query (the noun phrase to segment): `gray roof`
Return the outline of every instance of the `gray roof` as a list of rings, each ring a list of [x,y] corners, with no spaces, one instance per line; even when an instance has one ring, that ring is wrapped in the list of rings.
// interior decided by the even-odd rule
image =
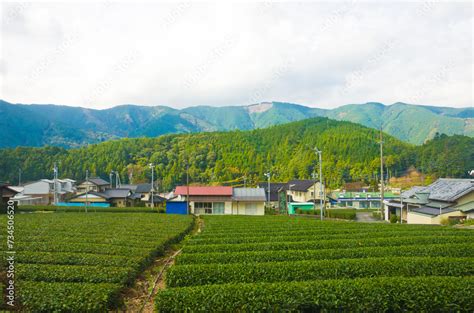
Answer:
[[[128,189],[134,192],[135,192],[136,188],[137,190],[138,185],[128,184],[121,184],[120,187],[122,189]]]
[[[125,198],[129,196],[131,192],[130,189],[108,189],[103,193],[109,198]]]
[[[401,194],[403,198],[409,198],[413,196],[417,193],[421,193],[425,190],[427,190],[427,187],[425,186],[415,186],[410,189],[406,191],[402,192],[402,194]]]
[[[151,184],[147,183],[142,183],[144,184],[138,184],[136,189],[135,192],[140,193],[147,193],[151,191]]]
[[[287,189],[287,183],[283,183],[279,182],[275,183],[276,182],[271,182],[270,185],[270,201],[275,202],[275,201],[279,201],[279,193],[280,189],[283,190],[283,191]],[[265,196],[268,197],[268,182],[261,182],[257,184],[259,188],[263,188],[265,191]]]
[[[429,200],[436,200],[452,202],[457,200],[457,199],[474,190],[474,182],[470,179],[453,179],[441,178],[432,184],[428,186],[430,191]]]
[[[314,180],[290,180],[288,183],[288,189],[290,189],[290,185],[294,185],[295,186],[291,186],[291,190],[298,191],[304,191],[306,192],[310,187],[314,185]]]
[[[99,177],[94,177],[96,178],[91,178],[87,179],[90,180],[88,181],[98,186],[102,186],[109,185],[110,183],[106,181]]]
[[[233,199],[236,201],[266,201],[265,190],[262,188],[233,188]]]
[[[134,192],[139,193],[147,193],[151,191],[151,184],[145,183],[141,184],[124,184],[120,185],[120,189],[128,189]]]
[[[422,208],[417,208],[410,210],[413,212],[429,215],[433,216],[437,216],[440,214],[440,210],[439,208],[425,207],[420,207]],[[450,208],[445,208],[441,210],[441,214],[457,211],[456,209]]]

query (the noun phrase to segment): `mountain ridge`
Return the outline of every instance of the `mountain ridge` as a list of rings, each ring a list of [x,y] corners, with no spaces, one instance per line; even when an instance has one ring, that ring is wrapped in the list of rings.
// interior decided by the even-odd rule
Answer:
[[[358,123],[371,128],[379,128],[384,120],[383,130],[404,141],[416,144],[420,144],[434,137],[436,133],[444,133],[448,135],[459,134],[474,137],[474,108],[457,108],[416,105],[398,102],[390,105],[374,102],[368,102],[364,104],[348,104],[332,109],[323,109],[285,102],[269,101],[243,106],[231,106],[215,107],[203,105],[177,109],[162,105],[148,106],[125,104],[105,109],[95,109],[47,104],[12,104],[0,99],[0,128],[4,134],[0,139],[0,147],[35,146],[49,145],[70,148],[126,137],[154,137],[165,134],[257,129],[319,116]]]

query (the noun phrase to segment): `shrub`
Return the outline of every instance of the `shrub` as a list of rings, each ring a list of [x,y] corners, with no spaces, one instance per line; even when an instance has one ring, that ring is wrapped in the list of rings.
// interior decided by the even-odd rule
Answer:
[[[390,217],[390,223],[395,224],[399,221],[399,217],[397,215],[393,214],[391,214]]]
[[[303,281],[307,280],[386,276],[468,276],[474,274],[474,259],[455,258],[411,257],[390,257],[388,258],[374,258],[300,261],[245,264],[215,264],[185,265],[173,266],[168,272],[166,278],[167,286],[174,287],[215,284],[236,283],[270,282],[287,281]]]
[[[160,292],[156,299],[156,307],[159,312],[194,311],[213,312],[246,312],[267,311],[344,312],[472,312],[474,308],[474,277],[377,277],[372,278],[329,280],[298,282],[268,283],[233,284],[212,285],[178,288],[169,288]]]

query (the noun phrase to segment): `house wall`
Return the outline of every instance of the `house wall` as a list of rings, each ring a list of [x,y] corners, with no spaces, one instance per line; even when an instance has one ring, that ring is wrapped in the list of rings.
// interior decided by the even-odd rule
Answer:
[[[469,211],[471,212],[467,212],[466,215],[467,219],[474,219],[474,211]]]
[[[215,200],[213,201],[208,198],[204,200],[195,201],[195,200],[190,201],[190,205],[191,211],[192,214],[196,214],[195,207],[195,203],[198,202],[209,202],[213,203],[217,202],[221,203],[224,202],[224,214],[232,214],[232,202],[230,201]]]
[[[457,205],[461,205],[469,202],[474,201],[474,192],[471,192],[462,197],[457,200]]]
[[[407,219],[407,224],[433,224],[433,220],[432,216],[424,215],[412,212],[408,212]]]
[[[441,220],[446,218],[453,217],[461,216],[465,216],[467,215],[460,211],[455,211],[436,216],[432,216],[424,215],[413,212],[409,212],[407,218],[407,223],[410,224],[424,224],[439,225],[441,224]]]
[[[231,203],[232,207],[231,213],[229,214],[240,215],[264,215],[265,213],[265,202],[261,201],[251,202],[241,202],[235,201]],[[252,213],[249,212],[250,208],[251,206]]]
[[[433,218],[433,224],[441,224],[441,220],[451,217],[462,217],[466,216],[466,214],[460,211],[453,211],[455,212],[446,213],[439,216]]]

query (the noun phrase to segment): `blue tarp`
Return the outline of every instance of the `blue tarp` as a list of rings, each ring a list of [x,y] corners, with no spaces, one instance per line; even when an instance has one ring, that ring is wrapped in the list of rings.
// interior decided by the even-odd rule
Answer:
[[[168,201],[167,203],[166,201],[166,213],[169,214],[188,214],[187,209],[187,204],[188,203],[179,201],[179,202]]]

